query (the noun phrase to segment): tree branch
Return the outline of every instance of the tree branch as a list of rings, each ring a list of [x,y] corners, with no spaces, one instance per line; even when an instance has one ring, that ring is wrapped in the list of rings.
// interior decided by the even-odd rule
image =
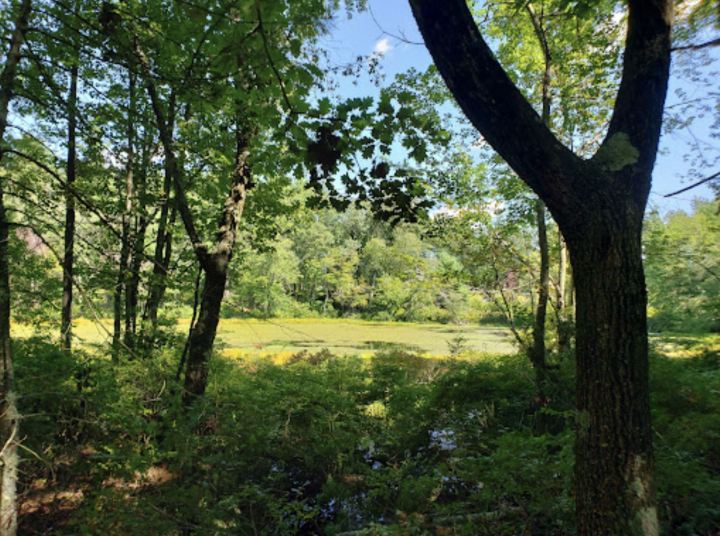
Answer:
[[[11,41],[11,45],[6,57],[5,65],[0,73],[0,142],[3,141],[7,123],[8,109],[11,98],[12,99],[17,66],[20,62],[21,56],[20,48],[24,40],[28,28],[28,24],[31,8],[31,4],[30,0],[23,0],[20,9],[12,36]]]
[[[684,51],[693,51],[716,46],[720,46],[720,37],[719,37],[703,43],[697,44],[693,44],[683,45],[671,48],[671,52]]]
[[[113,225],[105,215],[91,203],[84,198],[77,190],[69,185],[60,175],[47,165],[36,158],[26,153],[12,148],[2,147],[0,153],[7,153],[14,154],[30,162],[47,173],[52,177],[60,184],[62,188],[68,191],[86,208],[92,213],[97,216],[100,220],[116,237],[120,238],[120,233],[115,229]]]
[[[174,187],[176,204],[185,228],[199,263],[206,269],[209,265],[209,255],[206,246],[201,239],[196,227],[183,186],[181,173],[174,150],[174,146],[172,134],[169,130],[156,87],[150,72],[149,61],[136,40],[135,45],[135,53],[140,64],[145,78],[145,84],[150,98],[165,156]]]
[[[701,185],[712,181],[720,178],[720,172],[716,172],[716,173],[692,184],[679,190],[664,195],[665,199],[685,192],[695,188]]]
[[[409,0],[415,17],[433,59],[446,83],[466,115],[483,136],[520,177],[544,200],[555,216],[566,210],[568,206],[582,204],[575,187],[588,174],[580,172],[583,162],[555,137],[504,70],[481,35],[465,0],[448,0],[444,2],[429,0]]]
[[[267,37],[263,24],[260,4],[259,0],[256,0],[255,4],[258,21],[256,29],[258,29],[262,38],[264,51],[266,55],[272,70],[278,82],[285,103],[288,108],[288,113],[292,114],[296,113],[287,93],[281,76],[274,62],[270,53]]]
[[[594,159],[611,145],[623,141],[618,135],[623,134],[638,154],[635,163],[626,169],[641,170],[648,176],[652,171],[657,153],[670,68],[670,52],[673,5],[672,0],[629,0],[628,29],[625,48],[622,77],[607,135]],[[626,185],[637,192],[636,198],[644,204],[650,189],[650,182]],[[619,146],[614,145],[613,151]]]

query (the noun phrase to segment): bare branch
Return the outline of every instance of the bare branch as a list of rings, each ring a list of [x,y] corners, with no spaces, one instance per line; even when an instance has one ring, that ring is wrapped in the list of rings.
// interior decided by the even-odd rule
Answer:
[[[720,178],[720,172],[716,172],[716,173],[692,184],[679,190],[664,195],[665,199],[685,192],[695,188],[701,185],[712,181]]]
[[[720,37],[719,37],[703,43],[697,44],[693,44],[683,45],[670,48],[672,52],[681,51],[694,51],[716,46],[720,46]]]
[[[392,33],[384,29],[376,17],[370,5],[368,5],[368,10],[371,16],[373,21],[382,34],[386,35],[407,44],[424,46],[426,43],[416,41],[408,40],[405,36]]]

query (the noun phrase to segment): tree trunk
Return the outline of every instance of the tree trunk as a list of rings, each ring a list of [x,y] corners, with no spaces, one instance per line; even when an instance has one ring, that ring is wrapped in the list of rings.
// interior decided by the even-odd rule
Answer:
[[[175,207],[169,210],[166,206],[169,202],[166,197],[165,204],[161,209],[161,214],[155,244],[153,259],[153,270],[151,275],[148,294],[143,313],[143,330],[142,337],[144,346],[150,345],[155,337],[157,329],[159,311],[167,285],[167,279],[172,253],[172,227],[174,223],[176,211]]]
[[[145,203],[147,176],[150,160],[150,148],[149,143],[144,143],[142,162],[137,179],[136,212],[133,236],[133,247],[126,290],[125,333],[125,345],[132,350],[136,349],[137,331],[137,318],[138,300],[142,262],[145,256],[144,249],[146,232],[148,223],[145,211]]]
[[[642,259],[641,240],[642,212],[618,200],[612,204],[592,210],[588,215],[592,223],[582,235],[568,239],[577,295],[576,341],[577,361],[577,429],[575,483],[578,535],[658,535],[658,525],[653,485],[651,479],[653,464],[648,378],[646,309],[647,301]]]
[[[129,104],[128,109],[128,157],[125,188],[125,205],[123,225],[123,242],[127,242],[127,258],[123,275],[124,303],[124,325],[125,331],[123,340],[126,349],[131,350],[133,334],[134,300],[130,287],[132,278],[132,253],[137,251],[137,216],[133,214],[133,206],[136,202],[134,167],[135,149],[135,127],[136,115],[135,74],[130,70],[128,85]]]
[[[217,330],[229,267],[237,235],[237,227],[243,212],[247,190],[251,184],[247,145],[239,126],[237,126],[237,146],[231,191],[226,199],[220,221],[214,250],[204,262],[201,254],[199,258],[205,274],[204,283],[198,318],[190,337],[184,386],[185,390],[183,398],[185,405],[190,404],[196,398],[203,395],[207,386],[208,367]]]
[[[173,170],[170,165],[170,161],[166,158],[164,165],[164,176],[159,219],[153,258],[153,269],[150,279],[148,295],[143,313],[143,346],[148,347],[154,338],[157,328],[158,311],[164,295],[169,264],[164,261],[169,258],[168,254],[172,246],[172,235],[170,230],[172,223],[168,224],[170,205],[170,192],[173,180]],[[166,128],[171,134],[174,128],[175,100],[171,95]],[[174,221],[174,213],[170,220]]]
[[[73,294],[74,247],[75,233],[75,198],[72,191],[76,177],[76,160],[77,89],[78,73],[77,59],[71,68],[70,81],[70,88],[67,102],[68,120],[68,137],[66,179],[65,204],[64,252],[63,261],[63,293],[61,317],[61,344],[64,349],[71,350],[72,344],[72,316]]]
[[[535,372],[538,403],[541,407],[547,403],[546,396],[546,384],[547,375],[546,358],[546,346],[545,342],[547,309],[549,294],[549,250],[546,221],[546,211],[544,203],[539,198],[535,204],[535,211],[540,259],[540,266],[538,284],[538,301],[535,313],[533,332],[533,342],[530,352],[530,358]],[[531,4],[527,3],[526,8],[529,15],[538,41],[543,52],[544,62],[544,69],[541,87],[541,120],[546,126],[551,127],[551,109],[552,57],[546,36],[542,18],[538,16]],[[544,431],[543,416],[538,416],[538,425],[539,431]]]
[[[203,272],[202,268],[198,267],[194,288],[192,313],[189,326],[188,334],[178,366],[175,378],[178,382],[184,369],[190,345],[190,340],[197,321],[198,311],[200,300],[200,284]]]
[[[578,428],[576,443],[576,491],[577,531],[580,536],[631,535],[655,536],[659,533],[653,488],[646,321],[646,298],[640,242],[643,215],[651,184],[651,176],[657,153],[669,76],[673,3],[669,0],[628,0],[628,24],[621,81],[605,140],[591,159],[581,159],[560,142],[535,111],[499,63],[478,28],[466,0],[409,0],[416,20],[434,62],[466,116],[507,163],[545,203],[567,239],[577,294],[576,339]]]
[[[113,361],[118,363],[119,359],[122,341],[123,308],[123,292],[127,273],[129,253],[130,249],[128,231],[128,225],[123,216],[122,228],[120,258],[119,257],[118,268],[113,298],[113,340],[112,345]]]
[[[536,219],[540,257],[540,271],[538,283],[538,300],[535,312],[533,331],[533,342],[529,353],[536,377],[536,386],[540,405],[544,405],[546,396],[546,347],[545,343],[547,307],[549,295],[549,249],[547,235],[545,207],[541,200],[537,200],[535,205]]]
[[[567,246],[563,235],[558,229],[559,253],[558,282],[556,292],[556,316],[557,332],[558,350],[562,352],[566,351],[569,347],[571,331],[567,316],[567,286],[568,258]]]
[[[130,72],[129,79],[129,98],[130,104],[128,110],[127,126],[128,139],[126,171],[123,187],[119,188],[124,190],[124,203],[122,215],[121,249],[114,295],[113,357],[116,361],[119,356],[122,334],[123,312],[127,307],[127,285],[129,273],[129,261],[131,249],[131,238],[130,234],[133,205],[134,185],[134,150],[135,140],[134,109],[135,97],[134,93],[135,85],[134,75]]]
[[[13,382],[14,378],[13,369],[11,333],[10,334],[11,312],[8,247],[9,229],[4,203],[4,181],[0,177],[0,450],[0,533],[4,536],[13,536],[17,530],[17,503],[16,498],[18,455],[17,448],[19,420]],[[21,58],[21,46],[26,36],[31,9],[31,0],[23,0],[19,8],[5,64],[0,75],[0,144],[4,144],[9,105],[12,98],[18,64]],[[4,154],[0,150],[0,162]]]
[[[219,262],[209,269],[204,269],[205,275],[198,317],[189,339],[184,382],[184,394],[183,399],[186,404],[192,402],[195,398],[204,394],[207,385],[208,375],[208,367],[220,317],[220,313],[227,277],[227,269]]]
[[[12,535],[16,533],[17,523],[16,492],[18,457],[17,449],[19,418],[16,406],[16,399],[13,388],[13,369],[10,327],[10,315],[11,307],[10,298],[8,250],[9,230],[4,203],[2,183],[0,186],[0,377],[0,446],[2,450],[0,454],[0,535]]]
[[[135,52],[146,76],[146,86],[156,120],[165,155],[166,174],[172,179],[175,195],[175,203],[199,264],[205,273],[205,278],[197,323],[190,337],[184,386],[183,402],[187,405],[204,393],[207,385],[208,366],[216,334],[229,266],[237,236],[237,227],[243,211],[247,191],[252,185],[250,169],[248,162],[248,133],[243,130],[238,116],[235,126],[235,139],[236,147],[230,192],[224,203],[212,252],[201,239],[184,190],[183,171],[177,160],[172,131],[164,113],[156,87],[150,74],[150,67],[147,57],[136,42]],[[238,110],[242,104],[237,101]]]

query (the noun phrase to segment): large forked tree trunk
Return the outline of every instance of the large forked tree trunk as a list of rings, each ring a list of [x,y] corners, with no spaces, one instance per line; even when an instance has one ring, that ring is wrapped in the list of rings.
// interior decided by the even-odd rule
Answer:
[[[66,174],[65,209],[64,250],[63,259],[63,294],[61,316],[61,344],[64,349],[70,350],[72,346],[72,317],[73,295],[74,248],[75,232],[75,197],[73,191],[76,175],[76,142],[77,106],[78,60],[76,59],[71,68],[70,77],[70,86],[67,103],[68,121],[68,138]]]
[[[629,0],[628,31],[621,82],[607,135],[595,156],[584,161],[560,143],[503,70],[480,33],[465,0],[410,0],[414,16],[441,75],[466,115],[485,138],[547,205],[567,240],[577,292],[577,423],[575,481],[577,527],[579,536],[657,535],[659,531],[652,479],[653,462],[650,421],[645,287],[641,251],[641,229],[658,145],[669,73],[672,6],[671,0]]]
[[[593,223],[585,234],[568,234],[570,255],[576,277],[577,306],[576,329],[577,371],[577,431],[575,479],[579,534],[658,534],[651,475],[652,457],[648,377],[646,307],[647,302],[641,252],[642,208],[617,199],[615,203],[602,203],[593,212]]]
[[[14,378],[13,371],[12,346],[10,329],[11,313],[8,248],[9,230],[4,202],[4,181],[0,180],[0,450],[0,535],[13,536],[17,530],[17,510],[16,497],[18,456],[17,449],[19,420],[13,382]],[[4,67],[0,75],[0,162],[3,156],[2,147],[7,124],[9,104],[13,96],[17,67],[21,58],[21,46],[26,36],[31,9],[31,0],[23,0],[20,4]]]

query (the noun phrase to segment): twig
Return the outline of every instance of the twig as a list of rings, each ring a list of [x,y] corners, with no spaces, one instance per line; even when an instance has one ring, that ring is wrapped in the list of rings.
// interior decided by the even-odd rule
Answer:
[[[425,43],[421,42],[413,41],[408,39],[402,35],[394,34],[385,30],[377,19],[370,5],[368,5],[368,10],[371,16],[373,21],[377,27],[383,34],[398,40],[407,44],[424,46]]]

